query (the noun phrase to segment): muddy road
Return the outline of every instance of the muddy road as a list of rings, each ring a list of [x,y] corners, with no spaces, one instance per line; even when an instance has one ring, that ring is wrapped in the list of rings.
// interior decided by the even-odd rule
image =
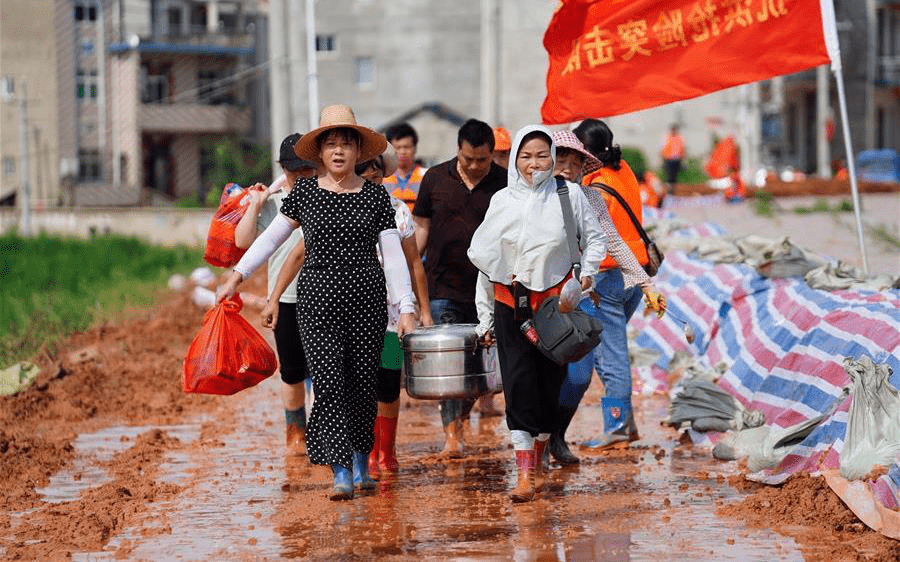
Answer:
[[[153,311],[138,312],[121,326],[105,326],[73,337],[61,355],[41,357],[44,373],[34,386],[16,396],[0,399],[0,483],[3,489],[0,517],[0,560],[152,560],[403,559],[534,560],[896,560],[900,555],[895,542],[867,530],[819,480],[806,477],[781,490],[746,483],[737,463],[721,463],[658,423],[668,413],[666,397],[644,397],[637,402],[638,421],[646,448],[600,454],[577,450],[583,462],[573,469],[552,465],[545,489],[533,503],[512,505],[506,496],[516,471],[503,417],[481,417],[476,407],[466,431],[466,458],[441,460],[442,433],[436,403],[403,398],[398,439],[399,472],[374,492],[347,502],[329,502],[330,471],[284,452],[284,427],[277,376],[233,397],[192,396],[180,393],[181,359],[203,316],[183,294],[164,294]],[[585,440],[601,428],[600,385],[595,380],[568,433],[571,441]]]

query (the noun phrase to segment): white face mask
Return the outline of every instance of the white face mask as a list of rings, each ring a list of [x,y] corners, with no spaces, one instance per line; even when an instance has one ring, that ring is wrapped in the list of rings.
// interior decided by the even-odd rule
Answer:
[[[542,183],[552,175],[552,168],[547,170],[539,171],[532,172],[532,186],[536,186]]]

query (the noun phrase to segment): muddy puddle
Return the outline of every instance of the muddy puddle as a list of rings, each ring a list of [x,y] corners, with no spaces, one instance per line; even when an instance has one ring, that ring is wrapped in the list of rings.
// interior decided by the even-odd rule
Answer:
[[[639,425],[650,448],[599,455],[577,450],[583,464],[571,469],[553,465],[543,493],[531,504],[511,505],[505,495],[515,475],[504,419],[473,416],[467,431],[467,458],[450,462],[436,457],[442,442],[436,403],[404,399],[398,449],[401,470],[395,477],[380,482],[376,492],[343,503],[326,499],[331,477],[327,469],[309,466],[305,458],[285,457],[277,379],[233,398],[234,409],[220,423],[206,423],[199,439],[201,422],[161,428],[183,444],[166,455],[157,478],[183,487],[180,493],[153,506],[110,539],[101,551],[73,553],[74,560],[346,559],[575,560],[803,560],[795,541],[769,530],[743,528],[740,521],[716,516],[716,506],[742,496],[726,482],[738,467],[713,461],[705,450],[675,443],[676,434],[656,424],[666,414],[666,399],[644,399],[639,406]],[[122,450],[147,427],[113,428],[78,438],[79,462],[92,466]],[[65,501],[104,477],[81,464],[54,476],[42,491],[45,501]],[[568,438],[575,441],[589,438],[602,421],[598,404],[587,403],[575,418]]]

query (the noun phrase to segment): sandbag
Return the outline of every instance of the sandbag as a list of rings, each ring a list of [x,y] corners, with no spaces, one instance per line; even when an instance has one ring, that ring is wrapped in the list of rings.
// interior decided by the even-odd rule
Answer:
[[[761,412],[747,409],[735,398],[712,382],[699,378],[692,378],[684,381],[671,403],[669,416],[665,423],[677,427],[689,426],[698,431],[721,431],[736,430],[761,426],[765,423],[765,417]]]
[[[240,314],[243,304],[238,294],[224,301],[206,313],[202,327],[189,348],[183,364],[182,388],[184,392],[223,395],[230,395],[255,385],[273,374],[277,367],[276,355],[264,339]]]
[[[890,466],[894,463],[900,450],[900,392],[890,384],[891,368],[885,364],[875,364],[869,356],[863,356],[856,360],[846,357],[842,364],[852,380],[850,393],[852,397],[843,449],[840,456],[840,474],[849,480],[859,479],[869,473],[875,465]]]
[[[838,260],[838,263],[829,263],[811,270],[805,274],[804,279],[809,287],[828,291],[849,290],[856,290],[879,291],[892,288],[896,288],[895,284],[900,283],[900,278],[895,278],[885,275],[868,276],[859,269]]]

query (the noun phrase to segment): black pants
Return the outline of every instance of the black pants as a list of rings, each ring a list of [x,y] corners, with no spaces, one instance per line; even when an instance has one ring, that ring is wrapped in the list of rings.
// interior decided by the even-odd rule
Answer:
[[[666,178],[666,182],[672,186],[677,185],[678,177],[682,163],[681,159],[673,159],[664,161],[664,167]]]
[[[401,383],[401,369],[387,369],[381,365],[377,375],[375,388],[377,401],[384,403],[393,403],[400,397]]]
[[[515,312],[511,307],[495,301],[494,314],[494,332],[498,348],[498,356],[506,405],[506,421],[509,429],[526,431],[535,437],[541,433],[552,433],[558,409],[558,401],[562,384],[567,372],[567,367],[559,365],[544,356],[522,333],[520,327],[522,321],[515,320]]]
[[[304,381],[309,375],[306,357],[301,341],[297,319],[297,308],[295,303],[289,303],[279,302],[279,314],[274,330],[274,335],[280,368],[281,378],[287,384],[297,384]]]

